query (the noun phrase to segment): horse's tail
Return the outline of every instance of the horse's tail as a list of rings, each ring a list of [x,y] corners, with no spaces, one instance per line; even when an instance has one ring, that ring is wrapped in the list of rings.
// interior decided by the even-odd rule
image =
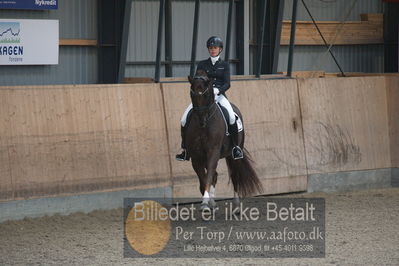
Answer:
[[[227,157],[226,160],[228,168],[230,178],[233,184],[234,189],[240,197],[245,197],[253,194],[257,192],[259,193],[263,193],[263,188],[261,183],[252,165],[253,161],[250,156],[247,150],[244,148],[244,154],[245,154],[243,159],[235,160],[231,157]]]

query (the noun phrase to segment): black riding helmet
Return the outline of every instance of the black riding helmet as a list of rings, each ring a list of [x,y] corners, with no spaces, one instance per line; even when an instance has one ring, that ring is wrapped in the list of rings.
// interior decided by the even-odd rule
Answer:
[[[210,46],[214,46],[218,47],[223,48],[223,43],[222,39],[216,36],[213,36],[208,39],[206,45],[207,43],[207,48],[212,47]]]

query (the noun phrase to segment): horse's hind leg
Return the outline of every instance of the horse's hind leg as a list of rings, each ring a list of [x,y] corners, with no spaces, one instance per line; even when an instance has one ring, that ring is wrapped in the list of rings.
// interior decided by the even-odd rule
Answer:
[[[234,192],[233,201],[233,213],[238,214],[240,209],[240,198],[238,192],[238,188],[236,182],[233,182],[233,180],[232,175],[234,174],[233,171],[232,166],[234,162],[235,161],[231,158],[233,157],[228,157],[227,156],[226,161],[228,168],[228,173],[231,180],[232,180]]]
[[[235,190],[234,194],[233,203],[233,213],[238,214],[240,211],[240,199],[237,192]]]

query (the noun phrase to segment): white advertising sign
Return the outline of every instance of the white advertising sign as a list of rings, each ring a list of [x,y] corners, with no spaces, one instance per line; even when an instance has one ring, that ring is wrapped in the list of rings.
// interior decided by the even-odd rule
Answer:
[[[59,20],[45,20],[11,19],[0,19],[0,65],[51,65],[58,64],[59,46]]]

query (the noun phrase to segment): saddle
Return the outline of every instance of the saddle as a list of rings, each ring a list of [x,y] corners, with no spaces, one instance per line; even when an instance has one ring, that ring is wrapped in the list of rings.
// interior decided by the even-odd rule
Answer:
[[[225,131],[226,136],[229,136],[228,128],[230,117],[228,112],[226,108],[224,108],[221,104],[217,103],[217,106],[224,119],[225,124],[226,132]],[[238,131],[239,132],[243,131],[243,125],[240,117],[235,113],[235,118],[237,123]],[[187,127],[191,117],[193,110],[194,109],[191,109],[188,114],[187,117],[187,123],[186,127]]]
[[[217,103],[218,108],[220,111],[224,119],[226,131],[226,136],[229,136],[228,127],[229,122],[230,118],[229,114],[226,108],[224,108],[221,104]],[[237,115],[236,118],[237,120]]]
[[[230,118],[229,114],[226,108],[224,108],[221,104],[217,103],[217,105],[219,109],[220,110],[223,117],[224,117],[224,121],[226,126],[226,136],[228,136],[230,135],[228,131],[228,127]],[[238,131],[239,132],[243,131],[243,125],[240,117],[235,113],[234,112],[236,123],[237,123]]]

